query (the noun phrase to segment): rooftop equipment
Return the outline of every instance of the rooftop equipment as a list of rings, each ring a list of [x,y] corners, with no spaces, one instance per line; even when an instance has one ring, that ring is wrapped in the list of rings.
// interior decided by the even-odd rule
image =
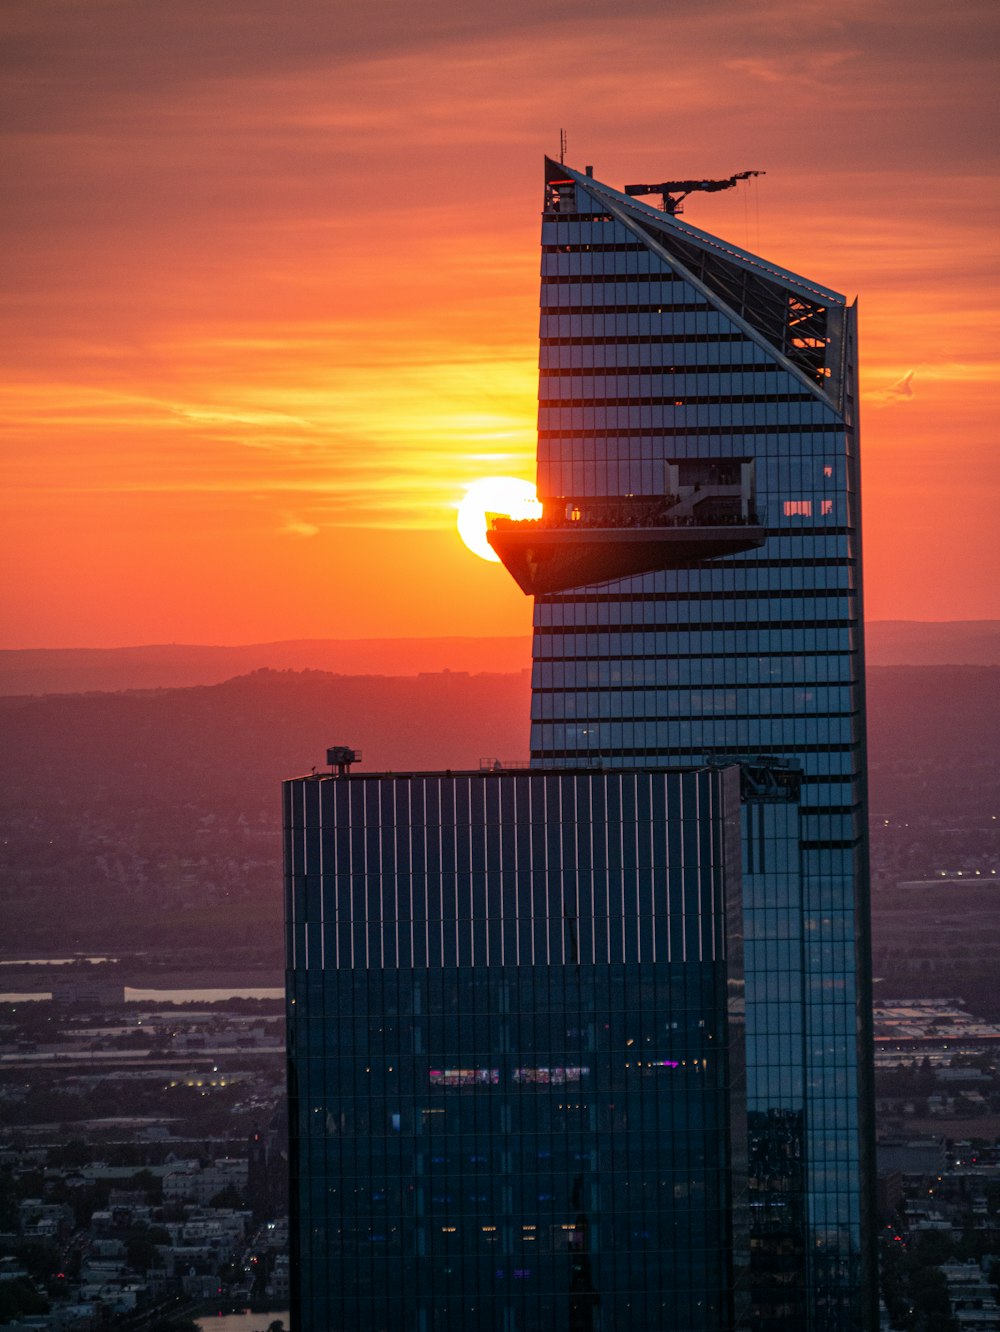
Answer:
[[[641,184],[625,185],[624,190],[625,194],[630,196],[649,195],[662,195],[661,209],[671,215],[679,215],[683,210],[681,206],[684,199],[692,192],[715,192],[732,188],[740,181],[766,174],[765,172],[753,170],[737,173],[728,178],[703,180],[669,181],[656,184]]]

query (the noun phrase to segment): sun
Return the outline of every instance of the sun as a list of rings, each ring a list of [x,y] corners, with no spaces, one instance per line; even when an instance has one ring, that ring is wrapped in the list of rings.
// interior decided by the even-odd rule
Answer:
[[[542,507],[536,496],[535,487],[526,480],[510,477],[487,477],[471,483],[458,507],[457,526],[460,535],[467,548],[483,559],[492,562],[499,562],[499,558],[488,544],[486,538],[489,518],[496,515],[506,515],[518,519],[533,519],[541,517]]]

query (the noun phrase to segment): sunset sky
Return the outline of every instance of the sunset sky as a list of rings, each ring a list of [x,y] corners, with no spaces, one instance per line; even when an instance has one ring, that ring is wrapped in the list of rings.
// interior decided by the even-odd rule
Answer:
[[[558,155],[560,126],[568,130],[568,162],[610,183],[764,170],[767,176],[731,192],[692,198],[685,219],[860,300],[868,618],[962,619],[1000,617],[1000,480],[995,443],[998,366],[996,0],[779,0],[367,0],[18,0],[0,5],[4,63],[2,129],[3,509],[2,646],[105,646],[157,642],[241,643],[284,638],[526,633],[531,605],[502,570],[467,553],[454,531],[455,508],[469,482],[494,473],[533,477],[542,154]]]

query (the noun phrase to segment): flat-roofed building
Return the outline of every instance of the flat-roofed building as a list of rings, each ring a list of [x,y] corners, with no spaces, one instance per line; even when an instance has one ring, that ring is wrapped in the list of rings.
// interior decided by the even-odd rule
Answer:
[[[322,774],[285,783],[292,1218],[292,1311],[299,1332],[507,1329],[511,1332],[625,1328],[723,1332],[745,1325],[745,1157],[738,771],[501,771],[374,776]]]

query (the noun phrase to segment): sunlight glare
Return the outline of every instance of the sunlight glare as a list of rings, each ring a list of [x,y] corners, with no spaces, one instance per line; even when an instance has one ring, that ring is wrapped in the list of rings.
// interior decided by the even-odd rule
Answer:
[[[499,563],[499,558],[487,543],[486,535],[489,518],[500,513],[516,519],[535,519],[541,517],[542,507],[537,499],[534,485],[525,480],[511,477],[487,477],[471,483],[458,507],[457,525],[460,536],[467,547],[482,559]]]

